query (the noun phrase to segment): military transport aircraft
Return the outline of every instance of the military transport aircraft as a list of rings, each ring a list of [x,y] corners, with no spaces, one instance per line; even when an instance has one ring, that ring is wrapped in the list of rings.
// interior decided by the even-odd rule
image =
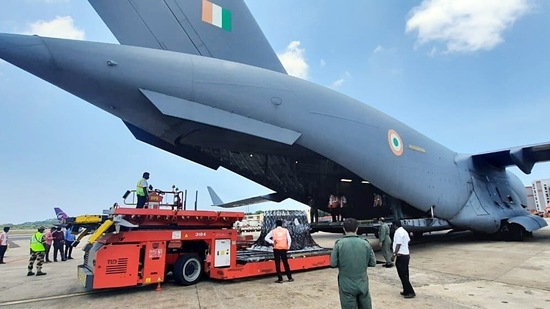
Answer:
[[[243,0],[90,0],[91,4],[119,41],[121,45],[10,34],[0,34],[0,57],[9,62],[87,101],[121,119],[137,139],[212,169],[222,166],[275,191],[276,200],[288,198],[326,210],[329,194],[345,194],[349,202],[348,216],[370,218],[392,214],[396,217],[411,219],[426,230],[450,227],[491,234],[504,233],[517,239],[546,225],[544,220],[525,211],[527,200],[522,182],[505,167],[515,165],[528,174],[536,162],[550,160],[550,144],[531,145],[472,155],[456,153],[395,119],[359,101],[330,89],[288,75]]]

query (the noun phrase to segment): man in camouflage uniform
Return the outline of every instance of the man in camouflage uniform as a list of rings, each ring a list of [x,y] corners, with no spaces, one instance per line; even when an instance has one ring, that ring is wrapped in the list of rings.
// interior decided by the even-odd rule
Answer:
[[[345,309],[350,308],[368,309],[372,308],[371,300],[368,283],[367,267],[374,267],[376,264],[375,256],[371,246],[367,240],[358,237],[357,233],[358,225],[357,220],[348,217],[343,224],[346,235],[342,238],[337,240],[332,251],[330,261],[330,266],[339,270],[338,279],[338,283],[341,308]]]
[[[42,266],[44,261],[45,253],[45,248],[44,244],[45,242],[45,238],[43,233],[46,227],[41,226],[35,234],[31,237],[30,244],[30,253],[31,255],[29,260],[27,277],[28,276],[36,275],[33,271],[32,272],[35,260],[37,260],[36,268],[37,268],[36,276],[46,275],[46,273],[42,272]]]

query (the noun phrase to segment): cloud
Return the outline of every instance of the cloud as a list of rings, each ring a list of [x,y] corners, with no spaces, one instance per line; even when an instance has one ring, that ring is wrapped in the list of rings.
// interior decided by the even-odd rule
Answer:
[[[320,60],[320,65],[321,67],[325,67],[326,65],[326,61],[323,59]]]
[[[286,48],[283,53],[277,54],[284,67],[290,75],[304,79],[307,79],[308,77],[309,66],[305,60],[305,49],[300,48],[300,41],[292,41]]]
[[[331,88],[337,89],[338,88],[345,82],[345,79],[343,78],[341,78],[335,81],[331,84]]]
[[[331,88],[333,89],[337,89],[341,87],[347,80],[351,78],[351,74],[347,71],[342,75],[344,75],[343,77],[338,79],[331,84],[330,87]]]
[[[380,45],[378,45],[373,51],[373,53],[376,53],[381,52],[385,49]]]
[[[530,11],[528,0],[447,0],[424,0],[420,5],[412,9],[406,25],[406,32],[416,32],[418,37],[418,44],[422,45],[431,42],[443,42],[446,46],[446,52],[453,53],[465,53],[491,49],[503,42],[502,33],[507,29],[513,26],[514,22]]]
[[[25,31],[26,34],[36,34],[41,36],[61,38],[83,40],[85,37],[85,32],[77,28],[74,24],[73,20],[70,16],[58,17],[50,21],[39,20],[33,23],[29,26],[29,30]]]

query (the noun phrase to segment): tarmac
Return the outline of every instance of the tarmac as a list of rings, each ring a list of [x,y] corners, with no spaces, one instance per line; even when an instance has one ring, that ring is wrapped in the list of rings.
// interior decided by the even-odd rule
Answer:
[[[400,295],[401,285],[395,268],[384,268],[379,265],[368,270],[370,291],[374,308],[523,308],[550,308],[550,227],[535,232],[533,237],[521,242],[508,242],[475,239],[471,233],[437,233],[424,236],[422,241],[411,246],[410,278],[417,295],[414,299],[405,299]],[[268,276],[232,281],[218,281],[206,279],[193,286],[179,286],[172,282],[163,283],[159,292],[156,285],[92,292],[85,291],[77,277],[77,265],[83,262],[82,244],[73,251],[73,260],[44,264],[43,271],[47,272],[46,277],[26,276],[28,259],[28,239],[19,237],[11,240],[20,246],[7,251],[4,264],[0,265],[0,307],[15,308],[171,308],[175,307],[208,309],[229,308],[339,308],[337,270],[329,268],[295,273],[293,283],[274,284],[275,276]],[[330,248],[341,235],[316,232],[313,236],[319,245]],[[378,241],[370,234],[367,239],[378,250]],[[383,262],[382,254],[376,251],[378,261]]]

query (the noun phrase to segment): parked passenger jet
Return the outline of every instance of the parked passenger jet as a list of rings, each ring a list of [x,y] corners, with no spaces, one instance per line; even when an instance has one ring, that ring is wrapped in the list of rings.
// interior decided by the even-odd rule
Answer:
[[[275,191],[275,200],[290,198],[326,211],[329,194],[345,193],[350,203],[349,216],[372,217],[390,214],[402,218],[417,218],[425,230],[451,227],[492,234],[502,232],[517,238],[547,225],[544,220],[525,211],[527,201],[523,183],[505,167],[515,165],[528,174],[535,163],[550,160],[550,144],[531,145],[472,155],[456,153],[388,115],[341,93],[288,75],[243,1],[201,0],[90,0],[91,4],[119,41],[121,45],[8,34],[0,34],[0,57],[120,118],[137,139],[213,169],[224,167]]]
[[[68,217],[68,216],[61,208],[55,207],[54,208],[55,213],[57,218],[61,224],[65,224]]]

